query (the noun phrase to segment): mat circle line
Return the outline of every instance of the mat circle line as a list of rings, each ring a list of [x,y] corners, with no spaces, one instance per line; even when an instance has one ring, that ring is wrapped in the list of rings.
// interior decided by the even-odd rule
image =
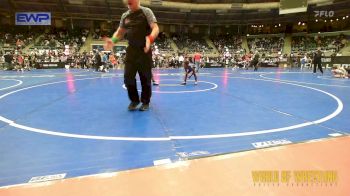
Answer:
[[[290,83],[281,81],[260,79],[253,78],[237,77],[227,77],[230,78],[261,81],[280,83],[309,89],[320,92],[329,96],[334,99],[337,103],[337,108],[330,114],[320,119],[290,126],[278,128],[264,130],[252,131],[233,133],[222,134],[200,135],[177,136],[159,137],[125,137],[103,136],[89,135],[75,134],[46,130],[27,126],[19,124],[10,119],[0,116],[0,120],[6,123],[10,126],[18,128],[24,130],[37,133],[71,138],[84,139],[102,140],[121,141],[141,141],[145,142],[149,141],[154,142],[158,141],[185,140],[203,139],[226,138],[256,135],[270,133],[281,132],[291,130],[308,126],[322,123],[327,121],[331,119],[340,114],[343,109],[343,103],[339,98],[332,94],[322,90],[315,88],[298,84]],[[95,77],[93,78],[89,78],[70,80],[48,83],[27,87],[10,92],[0,96],[0,100],[9,95],[22,91],[30,89],[54,84],[63,83],[70,81],[76,81],[97,79],[102,77]],[[224,77],[222,76],[206,76],[209,77]],[[109,77],[103,77],[106,78],[111,78]]]

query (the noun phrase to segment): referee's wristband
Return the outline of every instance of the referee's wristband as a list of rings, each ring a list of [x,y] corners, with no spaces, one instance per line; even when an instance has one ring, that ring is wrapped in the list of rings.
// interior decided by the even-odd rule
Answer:
[[[148,36],[147,36],[150,41],[151,45],[154,41],[156,39],[151,35],[150,35]]]
[[[115,44],[120,41],[119,40],[117,37],[112,37],[111,39],[114,44]]]

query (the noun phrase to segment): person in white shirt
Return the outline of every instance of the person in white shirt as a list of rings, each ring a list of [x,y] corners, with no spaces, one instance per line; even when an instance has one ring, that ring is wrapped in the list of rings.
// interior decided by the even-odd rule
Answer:
[[[182,64],[184,60],[184,58],[182,54],[178,57],[180,58],[178,59],[180,64],[182,65]]]
[[[307,62],[307,60],[308,60],[306,55],[304,55],[304,57],[300,59],[301,65],[301,70],[304,68]]]

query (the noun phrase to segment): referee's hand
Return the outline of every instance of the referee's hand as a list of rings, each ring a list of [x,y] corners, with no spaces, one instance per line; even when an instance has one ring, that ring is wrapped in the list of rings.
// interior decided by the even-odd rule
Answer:
[[[151,45],[150,40],[147,35],[146,37],[145,40],[146,38],[146,43],[144,48],[144,52],[147,53],[149,52],[150,48]]]
[[[104,46],[104,50],[108,50],[111,51],[114,45],[113,40],[112,42],[111,38],[105,37],[103,39],[105,42]]]

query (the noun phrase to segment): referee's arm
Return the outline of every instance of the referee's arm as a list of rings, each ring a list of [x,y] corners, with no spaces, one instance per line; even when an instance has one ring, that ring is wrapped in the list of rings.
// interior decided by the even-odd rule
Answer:
[[[159,28],[156,22],[151,22],[150,25],[150,29],[151,27],[152,31],[149,36],[146,36],[146,44],[144,48],[144,52],[147,53],[150,49],[150,47],[152,43],[157,37],[159,33]]]
[[[116,43],[120,40],[123,39],[124,36],[126,32],[126,29],[120,26],[119,26],[117,30],[118,31],[115,31],[112,37],[113,38],[104,38],[105,42],[104,49],[107,50],[112,50],[113,47],[115,43]]]
[[[151,34],[150,34],[154,39],[158,37],[159,32],[159,28],[157,24],[157,23],[154,22],[150,24],[150,26],[152,30]]]
[[[118,39],[119,40],[123,39],[124,36],[126,32],[126,29],[122,27],[118,27],[117,31],[115,31],[112,37],[114,37]]]

